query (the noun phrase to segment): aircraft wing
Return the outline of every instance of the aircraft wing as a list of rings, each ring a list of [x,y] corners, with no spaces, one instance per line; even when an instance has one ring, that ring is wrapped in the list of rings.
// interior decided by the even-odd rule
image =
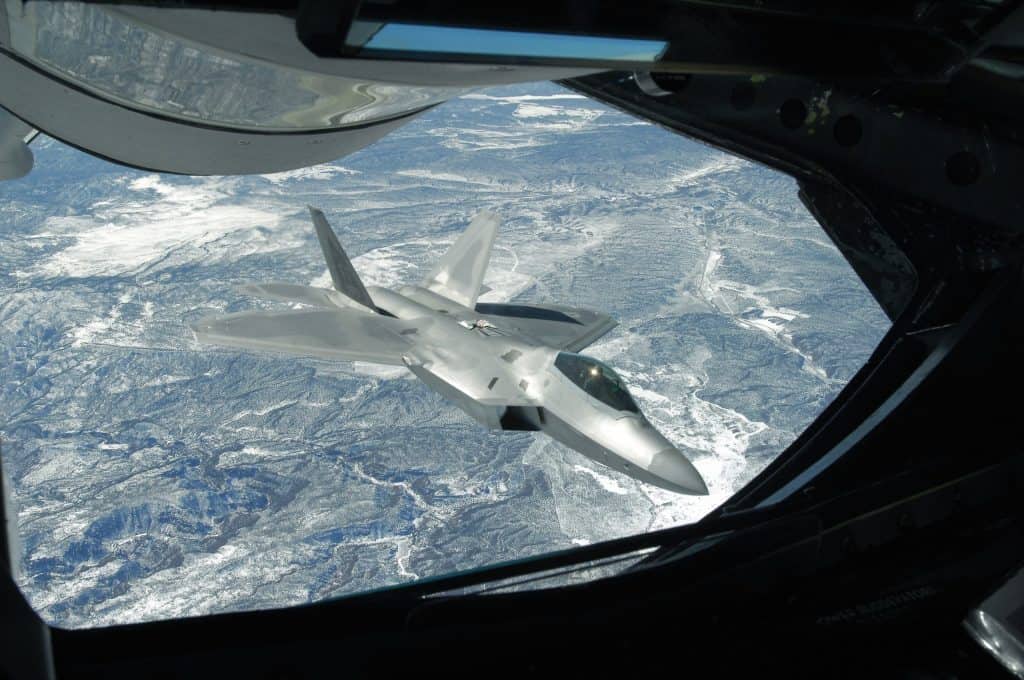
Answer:
[[[334,290],[284,283],[251,283],[240,286],[236,289],[242,294],[262,299],[291,303],[297,303],[309,306],[330,309],[346,308],[359,310],[365,313],[367,309],[347,296]]]
[[[318,309],[274,312],[244,312],[202,319],[191,326],[199,342],[251,350],[258,350],[344,361],[359,361],[402,366],[402,355],[412,347],[409,337],[432,321],[428,319],[401,320],[354,310],[340,309]]]
[[[524,334],[551,346],[568,351],[577,352],[590,345],[617,325],[617,321],[606,314],[589,310],[557,305],[534,305],[478,303],[475,309],[498,328],[505,328]]]

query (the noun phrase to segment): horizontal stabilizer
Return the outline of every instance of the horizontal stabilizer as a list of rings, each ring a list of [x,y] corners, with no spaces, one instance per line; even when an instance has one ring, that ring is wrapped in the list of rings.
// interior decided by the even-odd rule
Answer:
[[[360,304],[371,310],[376,310],[375,305],[321,210],[308,206],[316,231],[332,280],[335,289]]]
[[[191,326],[199,342],[243,349],[266,351],[344,361],[361,361],[402,366],[402,355],[412,347],[407,337],[432,322],[428,319],[405,321],[350,309],[330,310],[297,310],[277,312],[245,312],[204,318]]]
[[[355,309],[366,312],[371,310],[356,302],[347,296],[330,289],[283,283],[251,283],[238,287],[238,291],[245,295],[260,299],[300,304],[329,309]]]
[[[497,215],[486,211],[477,215],[466,230],[442,257],[421,284],[425,288],[471,309],[480,295],[483,278],[488,264],[500,221]]]

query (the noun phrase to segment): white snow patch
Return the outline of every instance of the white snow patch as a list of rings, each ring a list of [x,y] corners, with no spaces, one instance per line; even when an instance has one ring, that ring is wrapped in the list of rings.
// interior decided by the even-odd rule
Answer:
[[[783,324],[777,323],[765,318],[752,318],[743,320],[739,322],[742,325],[760,330],[772,336],[779,337],[786,328]]]
[[[169,375],[162,375],[152,380],[146,382],[141,385],[141,387],[156,387],[190,380],[194,377],[190,375]]]
[[[512,115],[519,119],[528,119],[541,118],[541,121],[529,121],[530,127],[554,130],[577,130],[603,115],[603,111],[590,109],[570,108],[555,106],[546,106],[535,104],[523,103],[518,105]],[[553,118],[557,120],[548,120]]]
[[[542,146],[548,143],[531,135],[524,135],[520,132],[509,132],[497,130],[474,129],[470,130],[463,130],[451,128],[437,128],[429,131],[429,134],[444,138],[442,145],[452,149],[472,151],[489,150],[510,150]]]
[[[217,467],[229,467],[241,465],[261,464],[265,465],[277,459],[293,455],[295,452],[285,451],[272,451],[258,446],[248,445],[237,451],[228,451],[221,454],[218,459]]]
[[[351,362],[351,372],[381,379],[395,379],[411,375],[405,366],[398,366],[360,362]]]
[[[253,206],[231,205],[233,181],[222,178],[191,179],[172,184],[165,181],[158,175],[150,175],[133,180],[128,186],[131,191],[158,196],[129,197],[121,202],[95,207],[91,218],[73,217],[50,217],[45,224],[52,232],[73,235],[76,241],[37,266],[37,272],[45,276],[106,276],[133,273],[169,257],[179,250],[186,251],[181,260],[211,257],[211,244],[229,234],[259,226],[275,227],[282,219],[276,212]],[[263,248],[279,249],[280,243],[261,245],[256,237],[246,241],[246,252],[256,252]],[[232,246],[225,253],[237,258],[237,248]]]
[[[669,177],[669,181],[680,186],[693,186],[705,181],[706,177],[716,174],[733,171],[743,167],[749,163],[737,157],[722,155],[709,162],[696,168],[686,168]]]
[[[556,116],[565,115],[565,109],[558,107],[543,106],[534,104],[520,104],[517,108],[513,115],[521,118],[547,116]]]
[[[109,313],[106,317],[98,317],[89,322],[75,328],[70,331],[72,339],[72,347],[79,347],[85,344],[94,342],[96,338],[105,335],[119,318],[120,314],[119,308],[115,307]]]
[[[424,169],[409,169],[397,171],[393,174],[397,175],[429,180],[459,183],[462,184],[477,184],[485,186],[491,186],[492,182],[480,179],[475,179],[454,173],[444,172],[435,172]]]
[[[570,93],[564,93],[549,95],[521,95],[501,97],[480,93],[470,93],[459,98],[464,99],[487,100],[501,102],[514,103],[543,100],[580,100],[587,98],[582,95]]]
[[[259,175],[263,178],[277,184],[298,180],[316,180],[321,181],[331,179],[339,175],[352,175],[361,174],[359,171],[335,165],[323,164],[314,166],[269,174]]]

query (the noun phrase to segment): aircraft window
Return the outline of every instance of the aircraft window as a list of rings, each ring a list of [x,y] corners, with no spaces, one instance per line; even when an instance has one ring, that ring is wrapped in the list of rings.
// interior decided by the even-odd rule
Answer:
[[[118,167],[42,135],[32,144],[36,166],[25,178],[1,183],[0,266],[0,453],[19,515],[22,590],[46,621],[64,627],[93,627],[224,611],[299,605],[698,521],[761,471],[835,398],[870,355],[890,325],[867,289],[797,197],[797,182],[546,82],[487,89],[453,99],[358,153],[311,168],[266,175],[191,177]],[[594,461],[530,427],[560,428],[566,417],[558,408],[520,408],[519,431],[491,431],[401,366],[200,345],[188,327],[206,316],[257,311],[307,314],[323,322],[308,334],[276,325],[281,335],[344,339],[380,325],[398,330],[374,335],[382,349],[423,343],[445,326],[490,352],[485,362],[455,346],[438,346],[436,356],[470,381],[486,398],[525,400],[546,388],[530,371],[534,354],[457,327],[458,318],[487,318],[506,330],[551,338],[560,369],[612,408],[605,415],[625,431],[633,424],[613,417],[639,410],[651,424],[636,436],[661,433],[690,459],[708,484],[709,496],[686,496],[643,482],[616,457]],[[364,284],[399,291],[422,280],[480,210],[493,210],[501,219],[475,312],[432,313],[414,335],[384,310],[363,327],[361,312],[332,310],[247,297],[238,285],[274,281],[329,290],[333,282],[304,206],[322,206]],[[277,99],[260,110],[239,103],[243,115],[271,114],[289,103]]]
[[[627,390],[624,382],[610,367],[595,359],[577,354],[562,352],[556,357],[555,366],[574,383],[590,395],[617,410],[638,413],[639,409]]]

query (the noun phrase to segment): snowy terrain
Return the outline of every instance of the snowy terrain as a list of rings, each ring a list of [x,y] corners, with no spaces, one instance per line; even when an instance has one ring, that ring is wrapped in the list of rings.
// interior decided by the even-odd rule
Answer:
[[[305,602],[696,520],[747,482],[804,429],[860,367],[888,325],[856,276],[798,201],[792,180],[643,123],[547,83],[475,93],[443,105],[366,150],[329,165],[266,176],[189,178],[128,171],[45,139],[36,145],[37,167],[27,179],[0,185],[0,432],[4,465],[13,485],[24,558],[22,588],[48,621],[67,626],[90,626]],[[483,301],[557,302],[610,312],[621,324],[587,351],[617,367],[650,419],[692,459],[711,487],[709,498],[684,497],[625,478],[538,434],[487,432],[401,369],[248,354],[196,345],[185,324],[207,313],[273,305],[243,298],[235,287],[252,280],[329,284],[305,205],[322,207],[368,285],[415,282],[479,209],[495,210],[503,219]]]

